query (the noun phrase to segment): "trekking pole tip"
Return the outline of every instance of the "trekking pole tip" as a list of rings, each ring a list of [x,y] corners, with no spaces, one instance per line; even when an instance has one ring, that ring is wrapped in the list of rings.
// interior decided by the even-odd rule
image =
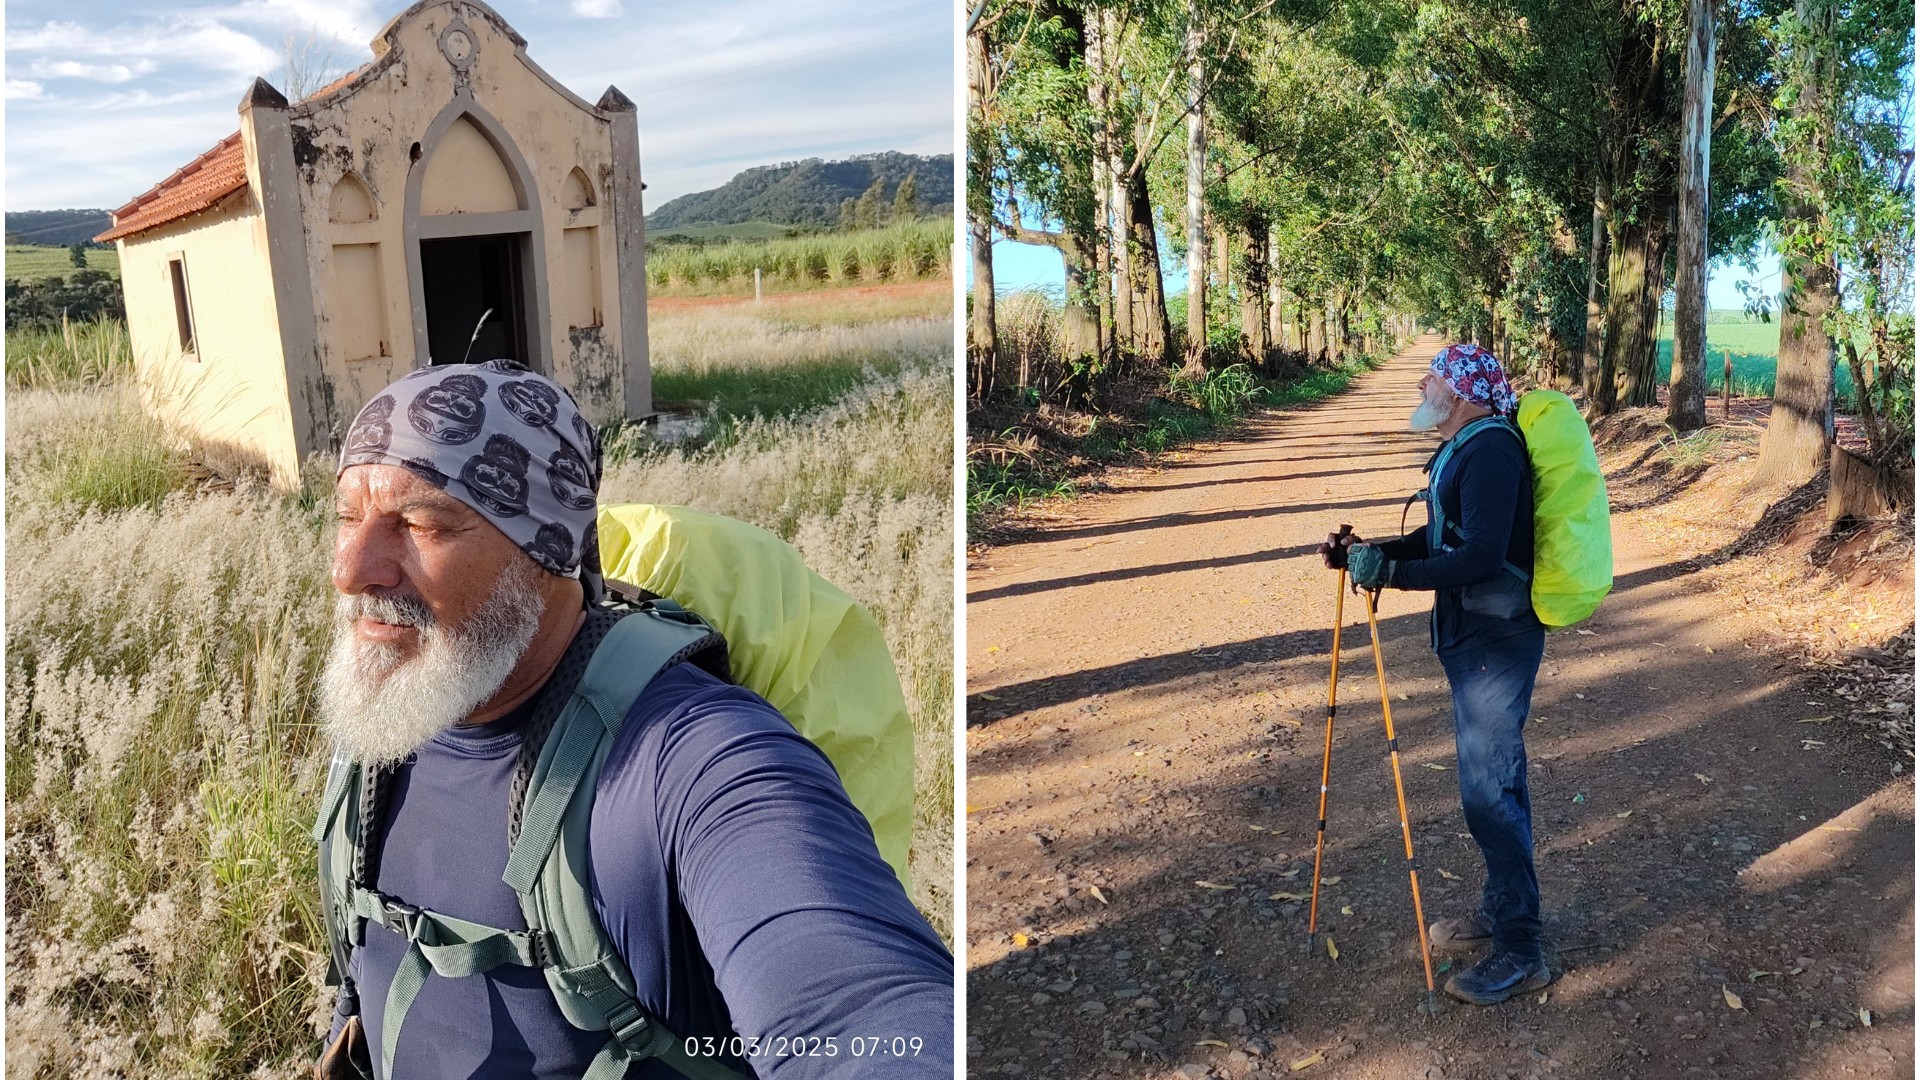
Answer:
[[[1420,1009],[1425,1021],[1430,1023],[1437,1018],[1440,1012],[1440,1005],[1436,991],[1428,990],[1423,992],[1423,1000]]]

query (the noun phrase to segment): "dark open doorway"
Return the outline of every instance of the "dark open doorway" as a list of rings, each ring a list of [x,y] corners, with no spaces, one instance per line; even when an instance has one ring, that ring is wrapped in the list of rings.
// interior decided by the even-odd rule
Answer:
[[[434,364],[510,359],[533,368],[527,345],[527,325],[522,260],[525,234],[501,234],[420,241],[421,269],[430,356]],[[474,326],[489,309],[485,323],[474,340]]]

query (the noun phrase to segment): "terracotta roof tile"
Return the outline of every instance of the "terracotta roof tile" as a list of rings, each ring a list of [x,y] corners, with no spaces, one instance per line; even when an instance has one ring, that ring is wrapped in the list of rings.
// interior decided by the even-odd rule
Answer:
[[[209,208],[221,199],[247,184],[241,134],[237,131],[114,213],[114,225],[94,239],[101,242],[114,241],[171,222]]]

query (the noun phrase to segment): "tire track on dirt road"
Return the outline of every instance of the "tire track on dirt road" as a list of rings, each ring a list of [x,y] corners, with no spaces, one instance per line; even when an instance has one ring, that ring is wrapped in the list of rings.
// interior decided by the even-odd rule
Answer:
[[[968,1043],[970,1076],[1119,1077],[1280,1075],[1317,1053],[1301,1075],[1365,1080],[1547,1076],[1781,1078],[1912,1075],[1912,783],[1803,747],[1800,721],[1823,711],[1791,669],[1744,645],[1687,578],[1683,556],[1639,541],[1630,515],[1615,518],[1616,590],[1590,622],[1550,635],[1528,736],[1544,912],[1557,981],[1546,994],[1487,1010],[1452,1004],[1431,1024],[1414,1013],[1423,987],[1362,605],[1348,602],[1321,922],[1341,951],[1302,956],[1319,772],[1334,584],[1312,550],[1342,520],[1367,537],[1392,534],[1435,440],[1404,430],[1420,371],[1443,342],[1427,336],[1332,402],[1255,417],[1239,435],[1125,476],[1118,491],[1073,504],[1074,518],[979,558],[968,575]],[[1465,912],[1479,890],[1478,858],[1460,820],[1444,682],[1427,646],[1427,595],[1386,592],[1379,617],[1428,919]]]

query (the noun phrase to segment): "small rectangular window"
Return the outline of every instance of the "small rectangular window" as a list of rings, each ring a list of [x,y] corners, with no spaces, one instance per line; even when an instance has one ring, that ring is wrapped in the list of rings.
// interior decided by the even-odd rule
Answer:
[[[179,344],[182,353],[191,355],[198,352],[183,254],[169,258],[169,264]]]

